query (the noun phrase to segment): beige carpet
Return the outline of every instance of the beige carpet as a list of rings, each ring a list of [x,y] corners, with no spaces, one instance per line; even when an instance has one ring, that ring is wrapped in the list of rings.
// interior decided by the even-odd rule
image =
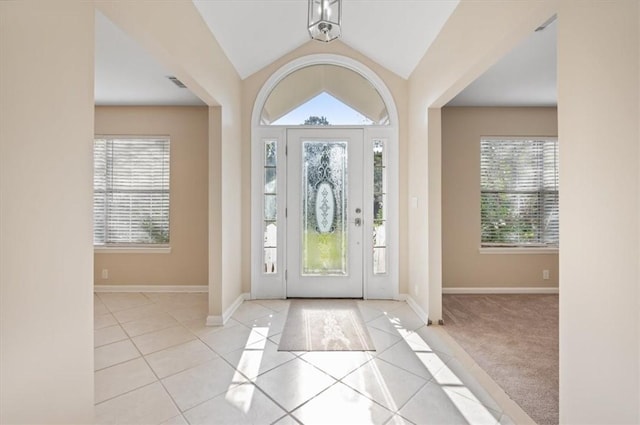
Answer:
[[[558,424],[558,399],[559,395],[558,370],[558,295],[443,295],[443,304],[444,328],[534,421],[541,425],[546,424]]]
[[[290,305],[282,336],[279,345],[278,351],[374,351],[374,347],[356,302],[351,300],[323,300],[293,300]]]

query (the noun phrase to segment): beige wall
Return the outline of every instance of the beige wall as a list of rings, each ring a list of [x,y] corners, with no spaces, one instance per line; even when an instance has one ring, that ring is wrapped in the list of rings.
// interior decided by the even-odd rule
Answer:
[[[411,229],[424,230],[423,220],[432,204],[440,204],[437,196],[430,198],[430,170],[424,170],[424,163],[432,164],[429,154],[437,155],[437,148],[427,149],[424,145],[440,144],[429,108],[440,108],[461,89],[501,56],[554,12],[558,12],[558,134],[560,142],[561,219],[560,274],[560,422],[568,424],[640,423],[640,269],[637,262],[640,257],[640,132],[639,128],[640,56],[640,14],[638,1],[524,1],[512,2],[463,0],[410,78],[409,129],[410,165],[409,196],[429,200],[427,209],[422,202],[409,216]],[[423,268],[414,271],[414,264],[438,259],[429,250],[438,244],[424,243],[433,235],[421,233],[410,244],[410,294],[431,315],[437,306],[422,291],[442,282],[430,281]]]
[[[240,297],[243,287],[242,240],[241,236],[245,231],[241,217],[249,205],[244,205],[242,196],[244,184],[248,185],[249,176],[243,174],[241,151],[241,114],[242,82],[238,74],[191,1],[170,1],[160,2],[126,1],[119,2],[99,0],[94,3],[101,12],[120,27],[185,84],[201,99],[209,105],[209,205],[208,216],[209,236],[208,240],[209,252],[209,323],[220,323],[223,319],[223,313]]]
[[[441,306],[442,281],[441,198],[441,130],[440,109],[470,83],[513,48],[556,11],[556,0],[489,1],[461,0],[436,39],[411,75],[409,81],[409,124],[408,197],[412,200],[408,215],[409,237],[408,293],[435,322],[442,317]]]
[[[399,172],[400,233],[399,238],[400,263],[399,268],[399,293],[406,293],[408,289],[406,285],[408,273],[408,236],[406,215],[407,195],[407,157],[408,153],[407,138],[407,81],[339,41],[335,41],[331,43],[319,43],[315,41],[310,41],[299,48],[277,60],[268,66],[248,77],[243,82],[242,115],[243,130],[242,159],[243,175],[247,177],[243,182],[243,230],[242,237],[243,251],[242,255],[243,263],[243,292],[250,292],[251,226],[250,216],[251,196],[251,117],[256,98],[260,90],[268,78],[281,67],[295,59],[312,54],[336,54],[354,59],[362,63],[376,73],[386,85],[394,98],[399,118],[399,157],[400,161]]]
[[[92,208],[93,71],[94,55],[94,10],[91,2],[4,2],[0,3],[0,394],[0,424],[93,424],[93,383]]]
[[[558,254],[553,254],[480,254],[480,138],[484,136],[557,136],[557,108],[479,108],[445,107],[442,111],[442,240],[443,262],[443,288],[458,287],[558,287]],[[550,280],[542,280],[543,269],[550,270]]]
[[[171,143],[170,198],[170,236],[171,254],[96,254],[94,265],[94,283],[98,285],[207,285],[208,271],[208,107],[112,107],[95,107],[95,133],[99,135],[169,135]],[[101,279],[102,269],[108,269],[108,279]]]
[[[409,81],[409,161],[411,180],[402,179],[419,202],[409,215],[412,238],[409,247],[409,290],[421,308],[430,309],[429,289],[442,285],[420,265],[438,261],[439,236],[430,231],[439,228],[439,108],[543,20],[559,5],[558,43],[559,135],[561,142],[561,214],[563,222],[560,255],[560,415],[561,423],[640,423],[640,267],[640,147],[639,114],[640,72],[639,8],[637,1],[487,1],[463,0]],[[93,134],[93,3],[61,2],[0,2],[0,216],[0,332],[0,423],[91,423],[93,410],[91,194],[91,142]],[[242,83],[189,1],[170,2],[103,2],[126,29],[159,57],[211,105],[221,105],[222,109],[210,108],[212,124],[220,127],[213,137],[221,148],[215,167],[227,181],[210,184],[209,241],[221,251],[215,260],[225,269],[210,280],[210,312],[218,315],[241,289],[240,242],[234,240],[248,221],[248,184],[243,183],[240,153],[249,148],[245,126],[240,144],[240,98],[244,109],[250,103],[241,97]]]
[[[638,267],[640,248],[639,230],[640,226],[640,133],[638,116],[640,96],[640,34],[639,3],[635,1],[563,1],[558,13],[558,110],[560,149],[560,206],[561,228],[560,263],[560,424],[640,424],[640,324],[637,319],[640,308],[640,277]]]

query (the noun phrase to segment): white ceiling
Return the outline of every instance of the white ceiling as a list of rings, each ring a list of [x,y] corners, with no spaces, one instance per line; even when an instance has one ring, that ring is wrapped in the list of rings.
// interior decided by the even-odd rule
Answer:
[[[557,34],[557,21],[550,23],[544,30],[534,32],[518,46],[490,68],[447,104],[450,106],[557,106],[557,100],[557,50],[556,46]]]
[[[166,77],[172,75],[122,30],[101,13],[96,10],[95,23],[95,105],[205,105],[202,101],[187,89],[179,88]]]
[[[406,79],[413,70],[457,4],[459,0],[344,0],[342,41]],[[306,25],[307,0],[192,0],[240,75],[244,78],[301,45],[309,41]],[[99,12],[96,12],[95,100],[97,105],[205,105],[188,90],[179,88],[166,78],[172,74],[125,33]],[[534,33],[449,103],[453,106],[550,106],[556,104],[556,24],[552,23],[545,30]]]
[[[342,41],[402,77],[407,79],[457,5],[460,0],[343,0],[342,13]],[[240,75],[243,79],[271,63],[278,58],[309,41],[307,29],[307,0],[192,0],[203,18]]]

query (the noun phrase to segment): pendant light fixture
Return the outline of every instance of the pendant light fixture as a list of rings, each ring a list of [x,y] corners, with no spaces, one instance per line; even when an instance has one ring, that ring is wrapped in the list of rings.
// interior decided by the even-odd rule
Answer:
[[[309,0],[308,25],[308,30],[312,39],[324,42],[329,42],[341,36],[341,0]]]

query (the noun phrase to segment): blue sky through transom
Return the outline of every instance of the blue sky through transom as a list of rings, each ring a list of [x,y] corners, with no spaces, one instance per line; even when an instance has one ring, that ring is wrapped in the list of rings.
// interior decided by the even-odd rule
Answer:
[[[303,125],[306,119],[312,116],[325,116],[331,125],[371,125],[373,122],[357,111],[325,92],[323,92],[272,123],[272,125]]]

